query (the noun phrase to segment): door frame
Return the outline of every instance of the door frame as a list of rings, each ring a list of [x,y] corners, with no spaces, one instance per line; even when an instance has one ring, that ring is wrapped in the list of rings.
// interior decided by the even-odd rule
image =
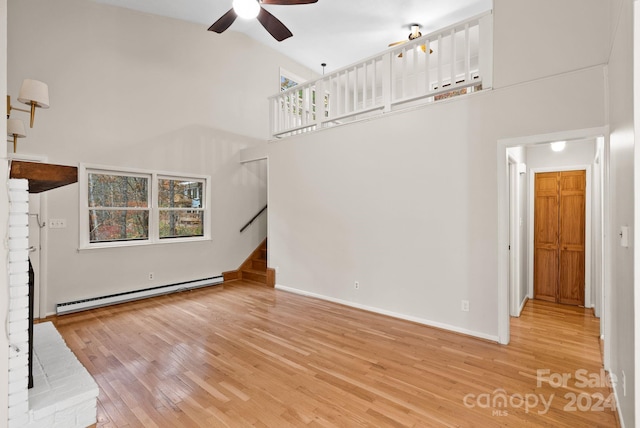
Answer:
[[[509,233],[509,200],[508,157],[507,148],[544,144],[554,141],[605,137],[605,150],[604,154],[605,166],[605,171],[608,171],[609,126],[598,127],[563,131],[552,133],[498,139],[496,143],[498,207],[497,226],[497,277],[498,285],[497,296],[498,300],[497,307],[498,341],[502,344],[508,344],[510,340],[509,289],[509,253],[508,249]],[[610,256],[608,250],[604,255],[603,260],[605,276],[607,279],[610,272]],[[603,305],[603,312],[604,326],[610,325],[610,311],[607,305]],[[606,205],[607,197],[605,190],[605,220],[606,230],[608,230],[609,220],[609,213]],[[605,343],[605,364],[608,360],[609,352],[608,345],[610,341],[607,336]],[[605,298],[607,299],[610,292],[608,285],[605,285]],[[608,189],[608,174],[605,174],[605,189]]]
[[[520,317],[520,303],[522,299],[520,295],[521,285],[521,277],[520,254],[521,240],[519,222],[520,214],[520,206],[519,177],[518,168],[519,162],[512,155],[508,154],[509,194],[509,288],[510,316],[515,317]]]
[[[533,298],[534,294],[534,280],[535,224],[535,174],[549,172],[580,171],[585,171],[586,178],[585,199],[585,252],[584,279],[585,283],[584,296],[584,306],[588,308],[593,308],[593,303],[591,298],[592,284],[592,273],[591,269],[592,253],[592,193],[592,170],[591,165],[574,165],[572,166],[530,168],[530,173],[528,178],[529,198],[528,197],[529,207],[528,214],[530,220],[528,230],[528,264],[530,268],[528,272],[528,292],[529,298]]]

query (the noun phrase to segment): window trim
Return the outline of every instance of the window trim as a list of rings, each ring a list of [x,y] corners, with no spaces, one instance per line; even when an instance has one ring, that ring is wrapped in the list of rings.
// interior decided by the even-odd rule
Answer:
[[[283,91],[281,86],[282,80],[283,77],[288,79],[296,83],[293,87],[297,86],[304,83],[310,79],[305,79],[295,74],[290,72],[283,68],[281,66],[279,72],[278,93]]]
[[[78,170],[79,194],[79,250],[155,245],[205,241],[211,241],[211,177],[206,175],[177,172],[148,170],[133,168],[80,163]],[[89,218],[88,173],[128,176],[149,177],[148,208],[143,209],[149,211],[149,234],[148,239],[127,240],[91,243],[89,233]],[[158,199],[158,179],[185,180],[203,182],[202,208],[203,214],[203,236],[164,238],[159,237],[159,217],[160,209]]]

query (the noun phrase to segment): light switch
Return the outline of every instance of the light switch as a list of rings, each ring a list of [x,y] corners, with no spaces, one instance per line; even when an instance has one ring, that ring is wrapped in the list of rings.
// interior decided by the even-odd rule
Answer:
[[[627,226],[622,226],[620,229],[620,234],[619,232],[620,240],[620,246],[626,248],[630,247],[629,246],[629,227]]]
[[[50,219],[49,222],[49,228],[52,229],[62,229],[67,227],[66,224],[66,219]]]

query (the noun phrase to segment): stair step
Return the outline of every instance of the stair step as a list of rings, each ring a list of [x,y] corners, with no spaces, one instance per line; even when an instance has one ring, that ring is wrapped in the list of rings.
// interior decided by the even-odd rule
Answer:
[[[252,269],[262,271],[266,271],[267,265],[267,264],[266,260],[262,260],[254,259],[252,261]]]
[[[266,248],[262,248],[258,254],[259,260],[267,260],[267,250]]]
[[[252,269],[245,269],[243,270],[242,271],[242,279],[245,280],[249,280],[265,284],[267,283],[266,278],[266,271],[260,271]]]

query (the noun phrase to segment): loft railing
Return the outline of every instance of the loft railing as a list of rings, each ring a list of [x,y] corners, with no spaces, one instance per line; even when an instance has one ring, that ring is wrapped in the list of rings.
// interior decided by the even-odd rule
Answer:
[[[277,138],[308,132],[416,105],[490,88],[492,84],[492,13],[488,12],[483,14],[387,50],[380,54],[328,74],[321,78],[298,85],[269,98],[270,104],[271,136]]]

